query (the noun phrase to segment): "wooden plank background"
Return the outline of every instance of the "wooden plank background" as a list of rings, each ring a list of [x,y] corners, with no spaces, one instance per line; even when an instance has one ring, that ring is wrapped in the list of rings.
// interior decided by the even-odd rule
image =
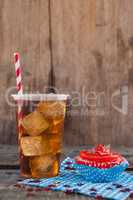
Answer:
[[[15,109],[8,105],[5,97],[7,90],[15,85],[14,66],[13,67],[12,56],[14,51],[19,51],[22,56],[22,63],[25,91],[36,92],[34,91],[44,92],[47,86],[54,86],[60,92],[70,93],[73,97],[71,111],[68,112],[65,127],[65,134],[64,139],[65,143],[73,145],[103,143],[109,144],[133,146],[133,136],[132,132],[133,128],[133,116],[132,112],[133,104],[133,28],[133,0],[35,0],[0,0],[0,92],[1,96],[0,101],[0,143],[5,144],[16,144],[15,115]],[[82,101],[88,97],[89,105],[83,102],[79,106],[76,97],[80,94]],[[121,106],[122,99],[125,103],[125,114],[121,113],[117,108]]]

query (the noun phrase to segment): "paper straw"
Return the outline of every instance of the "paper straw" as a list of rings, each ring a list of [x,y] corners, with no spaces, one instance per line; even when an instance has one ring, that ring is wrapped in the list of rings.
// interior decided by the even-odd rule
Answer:
[[[20,61],[20,57],[19,53],[15,52],[17,53],[14,53],[14,61],[16,76],[16,83],[18,95],[22,95],[23,93],[23,88],[22,79],[21,68]],[[18,127],[19,133],[21,129],[22,113],[22,102],[20,101],[18,101],[18,114],[17,112],[18,116],[17,115],[18,119]]]
[[[15,67],[16,77],[17,91],[19,95],[23,94],[23,86],[22,81],[21,68],[20,61],[20,57],[19,53],[14,53],[14,61]]]

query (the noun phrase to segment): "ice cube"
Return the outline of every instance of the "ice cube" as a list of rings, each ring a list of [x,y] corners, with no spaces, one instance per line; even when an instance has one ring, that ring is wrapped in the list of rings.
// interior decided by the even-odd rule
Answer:
[[[34,157],[35,158],[30,158],[30,165],[32,176],[32,177],[37,178],[49,177],[56,176],[58,174],[59,164],[58,160],[56,155],[48,154],[49,155]]]
[[[27,133],[31,136],[37,136],[39,135],[46,130],[49,126],[48,120],[47,122],[44,117],[41,113],[40,113],[36,111],[33,112],[28,115],[22,120],[22,124],[25,129],[26,129]]]
[[[57,118],[64,117],[65,111],[65,103],[63,102],[50,102],[52,103],[48,102],[40,102],[37,107],[37,110],[42,113],[48,118]]]
[[[32,136],[25,136],[27,137],[23,137],[20,139],[20,143],[22,151],[25,156],[38,156],[46,154],[52,152],[51,145],[49,141],[49,138],[46,136],[36,136],[30,137]]]
[[[62,121],[59,122],[61,123],[53,123],[55,122],[51,123],[51,124],[49,128],[49,133],[52,134],[62,134],[63,133],[64,125],[64,120]],[[54,119],[53,121],[55,121]]]
[[[51,135],[49,140],[51,149],[53,154],[57,153],[61,153],[61,149],[62,139],[62,135]]]
[[[64,118],[60,117],[62,118],[54,118],[53,121],[53,125],[55,125],[55,126],[60,124],[64,124]]]

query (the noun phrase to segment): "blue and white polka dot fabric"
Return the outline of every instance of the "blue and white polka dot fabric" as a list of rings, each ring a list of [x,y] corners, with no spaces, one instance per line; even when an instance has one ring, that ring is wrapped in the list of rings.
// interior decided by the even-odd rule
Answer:
[[[105,182],[109,182],[117,180],[123,171],[126,171],[124,170],[128,167],[128,163],[125,159],[125,161],[118,165],[111,168],[106,169],[102,169],[93,167],[86,166],[84,165],[74,164],[73,166],[76,170],[78,174],[82,176],[87,180],[92,182],[95,183],[101,182],[101,183]]]

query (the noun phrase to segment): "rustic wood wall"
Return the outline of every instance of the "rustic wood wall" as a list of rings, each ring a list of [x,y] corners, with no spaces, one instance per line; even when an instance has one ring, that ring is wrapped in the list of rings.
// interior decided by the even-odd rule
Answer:
[[[132,132],[133,128],[133,116],[132,112],[133,104],[133,32],[133,0],[11,0],[0,0],[0,92],[1,96],[0,101],[0,143],[8,143],[12,144],[16,143],[15,120],[15,110],[5,102],[5,94],[10,87],[15,86],[14,65],[13,67],[12,56],[14,51],[19,51],[22,56],[22,63],[25,91],[38,91],[43,92],[45,86],[54,86],[61,92],[71,93],[74,98],[73,105],[76,105],[75,95],[79,92],[83,101],[88,94],[89,105],[83,103],[77,107],[71,106],[72,111],[68,113],[65,128],[65,143],[75,145],[84,144],[94,144],[99,142],[132,146],[133,144],[133,136]],[[124,102],[125,115],[117,108],[122,106],[122,99]],[[113,102],[114,106],[111,101],[114,94]]]

